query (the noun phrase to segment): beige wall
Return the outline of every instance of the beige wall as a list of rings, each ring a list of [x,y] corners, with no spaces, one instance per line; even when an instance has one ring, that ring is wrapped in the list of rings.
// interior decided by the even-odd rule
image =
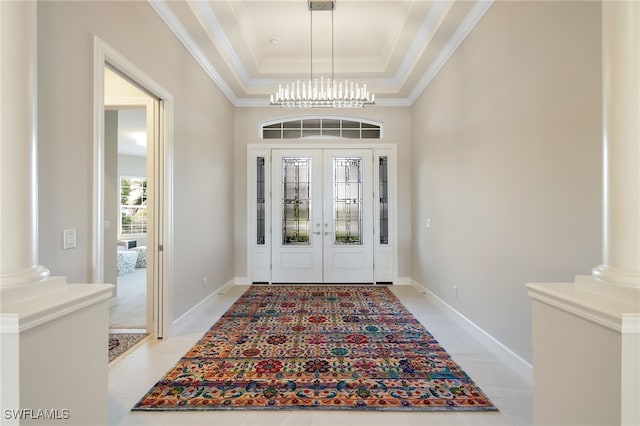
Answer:
[[[531,362],[531,309],[524,285],[529,282],[573,281],[574,274],[586,274],[601,261],[601,90],[600,5],[596,2],[496,2],[412,107],[413,145],[413,277],[523,358]],[[426,218],[431,218],[431,229],[425,227]],[[453,285],[458,287],[458,298],[454,295]]]
[[[411,196],[411,116],[409,108],[397,108],[367,107],[363,109],[318,110],[288,110],[275,107],[263,108],[237,108],[235,115],[235,190],[236,194],[235,203],[236,222],[235,227],[235,268],[237,277],[247,277],[247,264],[246,260],[247,240],[246,207],[247,191],[247,144],[264,142],[259,138],[259,124],[267,120],[292,116],[321,115],[357,117],[381,121],[384,126],[384,138],[379,141],[397,145],[398,165],[399,210],[398,225],[399,257],[398,273],[400,277],[408,277],[411,272]]]
[[[39,261],[55,275],[66,275],[70,282],[89,282],[92,274],[93,91],[93,36],[97,35],[174,96],[174,235],[174,318],[179,316],[227,281],[233,278],[233,213],[233,209],[220,207],[233,205],[233,132],[234,108],[146,2],[38,2],[38,15],[39,235]],[[72,250],[61,250],[62,229],[77,228],[78,246]],[[208,277],[208,288],[202,286],[202,277]]]

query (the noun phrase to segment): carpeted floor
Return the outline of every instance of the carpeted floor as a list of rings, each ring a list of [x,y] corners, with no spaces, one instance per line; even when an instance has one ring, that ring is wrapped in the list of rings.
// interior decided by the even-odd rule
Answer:
[[[146,268],[136,268],[134,272],[117,277],[117,305],[110,307],[110,328],[131,328],[144,329],[147,325],[147,314],[146,310],[147,298],[146,285],[147,287]]]
[[[252,286],[203,337],[134,407],[134,411],[245,409],[335,409],[421,411],[497,411],[494,405],[421,324],[410,314],[393,294],[384,287],[310,286]]]
[[[134,347],[146,337],[150,334],[148,333],[109,333],[109,352],[108,361],[111,362]]]

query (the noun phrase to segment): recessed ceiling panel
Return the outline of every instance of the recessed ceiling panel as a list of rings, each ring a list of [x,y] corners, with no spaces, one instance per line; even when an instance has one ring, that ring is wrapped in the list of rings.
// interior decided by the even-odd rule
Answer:
[[[425,74],[432,72],[446,54],[445,50],[457,47],[456,37],[464,37],[490,5],[491,1],[372,0],[337,0],[335,11],[320,11],[309,12],[306,0],[211,0],[207,1],[170,1],[168,17],[161,15],[190,51],[214,71],[207,70],[233,102],[257,105],[264,101],[264,95],[274,90],[278,83],[318,76],[344,78],[365,83],[383,104],[385,98],[411,102],[410,96],[424,84]],[[181,32],[176,30],[175,26],[182,26]],[[156,4],[153,9],[163,9]]]

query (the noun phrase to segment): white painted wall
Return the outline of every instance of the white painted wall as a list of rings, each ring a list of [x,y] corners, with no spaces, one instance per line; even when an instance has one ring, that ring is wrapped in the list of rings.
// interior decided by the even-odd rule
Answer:
[[[483,18],[412,107],[413,156],[413,262],[412,277],[523,358],[531,362],[531,304],[524,285],[529,282],[573,281],[574,274],[587,274],[601,259],[601,201],[602,197],[600,4],[596,2],[495,2]],[[427,229],[426,220],[431,219],[431,227]]]
[[[235,269],[237,277],[247,277],[246,247],[247,235],[247,208],[246,203],[247,195],[247,144],[260,143],[259,124],[264,121],[283,117],[309,115],[348,116],[376,120],[384,123],[384,138],[380,142],[397,144],[398,190],[398,245],[399,255],[398,276],[409,277],[411,272],[411,246],[412,234],[411,225],[411,116],[409,108],[393,107],[367,107],[363,109],[351,109],[329,110],[318,109],[310,110],[287,110],[276,107],[254,108],[236,108],[235,119],[235,158],[234,162],[235,194]],[[373,140],[362,140],[368,144]],[[332,140],[321,140],[328,143]]]
[[[93,141],[93,36],[97,35],[174,96],[174,235],[174,318],[179,316],[233,277],[234,252],[228,248],[233,246],[233,132],[234,108],[146,2],[38,2],[38,15],[39,233],[39,260],[50,269],[52,275],[66,275],[71,283],[91,281]],[[77,228],[78,246],[75,250],[61,250],[62,229]],[[201,278],[206,276],[210,285],[204,289]]]

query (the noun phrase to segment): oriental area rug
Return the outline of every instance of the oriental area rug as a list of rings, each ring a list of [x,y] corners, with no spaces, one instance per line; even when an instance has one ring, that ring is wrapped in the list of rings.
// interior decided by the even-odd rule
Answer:
[[[108,360],[110,363],[133,348],[146,337],[150,334],[148,333],[123,333],[119,332],[117,333],[109,333],[108,350]]]
[[[498,411],[494,405],[430,334],[406,309],[388,288],[375,286],[298,286],[251,286],[195,345],[134,407],[133,411],[315,409],[423,411]]]

